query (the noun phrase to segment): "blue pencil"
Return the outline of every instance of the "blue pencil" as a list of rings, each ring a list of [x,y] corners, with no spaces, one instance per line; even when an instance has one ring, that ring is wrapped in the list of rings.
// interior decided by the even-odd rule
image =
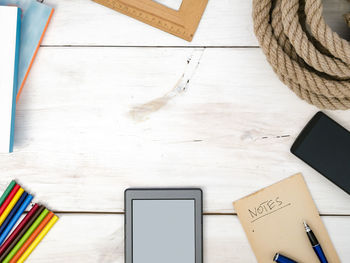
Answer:
[[[5,229],[1,232],[0,239],[0,245],[3,243],[7,236],[10,232],[21,216],[25,210],[32,200],[33,198],[33,196],[26,193],[25,199],[17,210],[15,214],[7,225]]]
[[[27,192],[23,192],[22,194],[6,218],[3,223],[0,227],[0,236],[8,224],[12,219],[17,211],[20,207],[27,196],[28,194]]]

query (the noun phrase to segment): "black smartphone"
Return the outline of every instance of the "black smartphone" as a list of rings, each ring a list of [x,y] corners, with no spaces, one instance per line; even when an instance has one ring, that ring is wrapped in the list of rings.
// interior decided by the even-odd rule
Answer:
[[[318,112],[308,123],[297,138],[291,148],[291,152],[316,170],[335,184],[349,194],[350,194],[350,132],[322,112]]]

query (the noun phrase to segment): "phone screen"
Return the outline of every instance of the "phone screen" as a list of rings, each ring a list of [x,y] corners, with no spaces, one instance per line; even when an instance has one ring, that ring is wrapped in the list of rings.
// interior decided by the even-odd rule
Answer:
[[[345,191],[350,194],[350,132],[345,129],[322,112],[318,112],[307,125],[298,137],[291,149],[291,152],[308,164]]]

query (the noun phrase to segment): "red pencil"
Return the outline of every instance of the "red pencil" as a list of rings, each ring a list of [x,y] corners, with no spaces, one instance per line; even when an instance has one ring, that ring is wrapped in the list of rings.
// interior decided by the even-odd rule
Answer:
[[[39,208],[39,204],[35,204],[28,213],[23,219],[20,223],[15,229],[12,233],[5,241],[0,247],[0,255],[4,254],[3,253],[16,237],[20,231],[24,228],[27,223]]]
[[[4,211],[7,207],[17,192],[20,187],[20,185],[16,184],[4,202],[1,206],[0,209],[0,217]]]

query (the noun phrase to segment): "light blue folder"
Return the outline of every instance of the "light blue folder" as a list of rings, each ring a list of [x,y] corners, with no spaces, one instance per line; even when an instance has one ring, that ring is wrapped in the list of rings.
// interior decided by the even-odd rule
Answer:
[[[24,83],[29,72],[30,68],[41,42],[43,34],[44,34],[53,12],[53,8],[50,7],[35,0],[0,0],[0,5],[7,5],[16,6],[20,8],[22,12],[21,35],[20,56],[19,60],[18,77],[17,99],[22,90]]]

